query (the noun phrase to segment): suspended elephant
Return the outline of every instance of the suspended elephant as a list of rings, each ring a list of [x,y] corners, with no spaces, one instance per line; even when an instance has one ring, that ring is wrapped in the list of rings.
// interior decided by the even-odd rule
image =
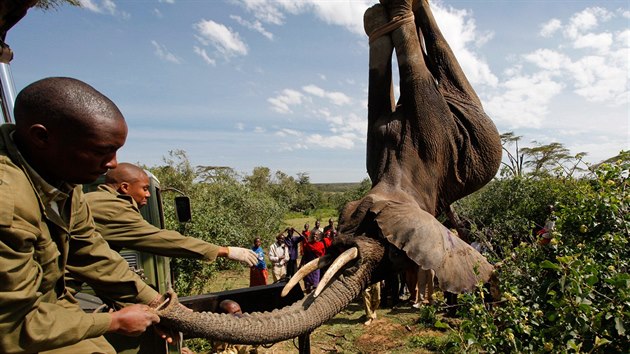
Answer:
[[[365,198],[347,204],[340,217],[339,234],[325,256],[304,266],[285,287],[285,293],[307,273],[318,268],[329,267],[317,289],[302,300],[288,307],[265,313],[253,313],[240,319],[220,314],[191,312],[178,305],[174,293],[169,306],[159,311],[163,323],[194,337],[207,337],[235,343],[265,343],[281,341],[312,331],[346,307],[369,284],[380,280],[388,273],[413,261],[424,269],[434,269],[443,290],[457,293],[470,290],[480,281],[487,281],[493,269],[486,259],[442,225],[435,217],[448,210],[453,202],[477,190],[493,178],[500,164],[501,154],[500,138],[494,125],[484,112],[480,101],[464,74],[438,27],[426,0],[383,0],[367,10],[364,17],[364,27],[370,38],[367,156],[367,168],[373,187]],[[392,56],[395,48],[400,76],[400,98],[395,104],[392,86]]]

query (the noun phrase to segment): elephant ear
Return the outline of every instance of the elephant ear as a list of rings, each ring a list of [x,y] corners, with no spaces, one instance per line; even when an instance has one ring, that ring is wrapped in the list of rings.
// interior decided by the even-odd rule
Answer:
[[[370,211],[376,214],[376,221],[384,237],[392,244],[406,253],[408,257],[416,263],[423,269],[433,269],[439,281],[441,290],[457,293],[469,291],[473,289],[479,281],[488,282],[494,267],[477,251],[446,228],[433,216],[419,207],[415,202],[409,201],[401,202],[374,198]]]

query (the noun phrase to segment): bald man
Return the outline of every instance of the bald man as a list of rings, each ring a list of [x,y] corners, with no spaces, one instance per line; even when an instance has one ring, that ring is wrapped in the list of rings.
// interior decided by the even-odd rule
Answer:
[[[102,335],[110,331],[128,335],[138,335],[160,319],[146,306],[156,304],[162,297],[131,271],[122,257],[111,251],[106,242],[97,232],[79,184],[92,182],[100,175],[117,165],[116,153],[126,140],[127,126],[121,113],[113,102],[86,83],[70,78],[47,78],[28,85],[17,95],[14,111],[16,124],[3,124],[0,130],[0,353],[116,353]],[[66,287],[64,273],[67,269],[100,292],[117,301],[139,303],[113,313],[84,313]]]
[[[149,178],[143,169],[128,163],[120,163],[117,167],[109,170],[105,176],[105,183],[99,186],[97,191],[86,194],[86,199],[91,209],[97,229],[114,250],[120,251],[122,247],[171,257],[183,257],[213,261],[218,257],[224,257],[241,262],[248,266],[255,265],[258,261],[256,254],[248,249],[237,247],[221,247],[193,237],[187,237],[175,231],[160,229],[147,222],[141,215],[139,209],[147,204],[147,199],[150,195],[149,188]]]

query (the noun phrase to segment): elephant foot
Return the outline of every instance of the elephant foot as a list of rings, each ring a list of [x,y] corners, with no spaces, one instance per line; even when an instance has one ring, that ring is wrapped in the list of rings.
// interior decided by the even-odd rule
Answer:
[[[410,8],[408,10],[406,7],[400,11],[396,12],[398,15],[388,15],[385,6],[377,4],[366,10],[364,17],[364,29],[368,35],[370,43],[374,42],[377,39],[386,35],[404,25],[413,22],[414,20],[413,14]]]
[[[371,37],[374,32],[378,29],[386,25],[390,21],[384,7],[379,4],[377,4],[367,9],[364,15],[364,29],[367,35]]]

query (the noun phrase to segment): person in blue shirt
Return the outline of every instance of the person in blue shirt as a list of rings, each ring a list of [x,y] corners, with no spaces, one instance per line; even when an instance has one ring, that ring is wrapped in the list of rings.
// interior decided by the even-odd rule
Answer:
[[[264,251],[261,246],[262,244],[261,239],[257,237],[254,241],[254,245],[251,249],[255,252],[258,258],[258,263],[250,268],[250,287],[255,286],[263,285],[267,285],[267,281],[268,273],[266,264]]]

